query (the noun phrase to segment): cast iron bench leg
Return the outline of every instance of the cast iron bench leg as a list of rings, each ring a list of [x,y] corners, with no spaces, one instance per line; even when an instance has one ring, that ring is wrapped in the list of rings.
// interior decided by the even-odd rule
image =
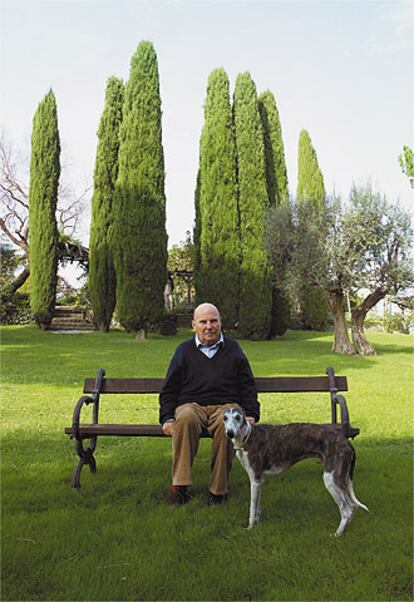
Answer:
[[[97,436],[90,437],[90,443],[86,450],[83,446],[83,440],[80,431],[80,416],[83,405],[93,404],[93,423],[98,424],[99,404],[99,397],[105,373],[104,369],[100,368],[97,373],[94,390],[91,396],[82,396],[76,404],[73,416],[73,426],[74,436],[76,440],[76,448],[80,459],[72,477],[72,488],[80,489],[80,476],[82,469],[85,464],[89,465],[90,471],[96,474],[96,462],[93,454],[95,450],[97,441]]]
[[[89,447],[85,450],[82,444],[82,440],[77,440],[77,451],[80,459],[76,467],[72,477],[71,486],[76,489],[78,489],[81,487],[80,482],[80,477],[82,469],[85,464],[89,466],[91,473],[96,473],[97,468],[95,459],[93,453],[95,449],[96,445],[96,437],[94,437]]]

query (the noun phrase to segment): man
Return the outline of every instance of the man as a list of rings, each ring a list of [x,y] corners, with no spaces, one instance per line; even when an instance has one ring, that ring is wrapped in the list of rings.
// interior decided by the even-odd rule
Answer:
[[[239,405],[245,410],[248,422],[253,423],[259,420],[260,409],[254,378],[247,358],[236,341],[222,333],[220,315],[218,309],[210,303],[203,303],[195,309],[192,324],[195,336],[185,341],[178,346],[172,359],[160,393],[160,421],[165,435],[172,436],[173,458],[171,504],[179,506],[189,501],[188,486],[192,484],[191,468],[193,460],[197,452],[201,433],[205,429],[213,436],[211,473],[209,483],[209,504],[222,504],[226,499],[228,488],[228,480],[233,454],[233,447],[230,441],[226,438],[222,416],[225,409]]]

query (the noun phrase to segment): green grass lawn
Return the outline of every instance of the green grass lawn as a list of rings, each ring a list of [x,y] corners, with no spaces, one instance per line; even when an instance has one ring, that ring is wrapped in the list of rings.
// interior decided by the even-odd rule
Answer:
[[[182,329],[177,337],[154,336],[140,343],[124,332],[64,335],[38,331],[32,326],[2,328],[2,546],[3,600],[69,600],[73,601],[118,600],[412,600],[412,500],[413,336],[370,334],[379,355],[371,357],[334,356],[330,351],[333,336],[326,333],[289,332],[280,340],[264,342],[241,341],[256,376],[323,374],[327,365],[348,376],[350,391],[346,394],[352,423],[362,429],[355,443],[357,462],[354,481],[357,496],[372,512],[359,511],[341,539],[331,537],[339,522],[338,509],[323,485],[321,466],[312,461],[302,462],[280,478],[268,477],[263,488],[263,520],[254,530],[246,531],[250,482],[237,461],[233,464],[230,501],[223,507],[208,507],[206,486],[210,460],[208,440],[203,440],[194,467],[193,501],[183,508],[170,508],[166,502],[170,486],[171,452],[169,439],[101,438],[96,449],[97,475],[83,471],[81,491],[70,489],[71,474],[77,460],[73,442],[62,433],[70,425],[74,405],[81,393],[83,380],[104,366],[108,377],[163,377],[175,346],[191,332]],[[328,394],[261,395],[262,422],[329,421],[330,407]],[[103,398],[101,402],[101,422],[158,422],[157,396]]]

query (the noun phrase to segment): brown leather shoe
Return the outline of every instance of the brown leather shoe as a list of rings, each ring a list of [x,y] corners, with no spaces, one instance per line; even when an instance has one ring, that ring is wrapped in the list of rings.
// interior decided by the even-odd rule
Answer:
[[[169,504],[178,507],[183,505],[189,501],[190,497],[187,491],[187,486],[173,486],[171,492],[169,499]]]
[[[220,495],[213,494],[213,493],[209,491],[208,500],[208,505],[220,505],[224,504],[227,500],[227,496],[226,494]]]

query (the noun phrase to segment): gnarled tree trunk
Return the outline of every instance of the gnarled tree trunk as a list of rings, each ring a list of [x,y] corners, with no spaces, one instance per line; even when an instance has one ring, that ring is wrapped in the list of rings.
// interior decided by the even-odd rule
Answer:
[[[368,311],[377,304],[380,300],[384,298],[387,292],[381,289],[377,289],[366,297],[363,302],[351,310],[351,314],[352,324],[351,329],[353,342],[358,353],[362,355],[375,355],[376,353],[374,348],[365,337],[364,328],[364,322]]]
[[[344,295],[342,292],[326,293],[325,294],[334,322],[334,342],[332,347],[332,351],[339,354],[344,354],[353,355],[355,351],[349,338],[347,326],[345,318],[344,301]]]
[[[10,292],[15,293],[18,289],[22,287],[28,278],[30,274],[30,272],[29,267],[26,266],[21,274],[19,274],[10,286]]]

